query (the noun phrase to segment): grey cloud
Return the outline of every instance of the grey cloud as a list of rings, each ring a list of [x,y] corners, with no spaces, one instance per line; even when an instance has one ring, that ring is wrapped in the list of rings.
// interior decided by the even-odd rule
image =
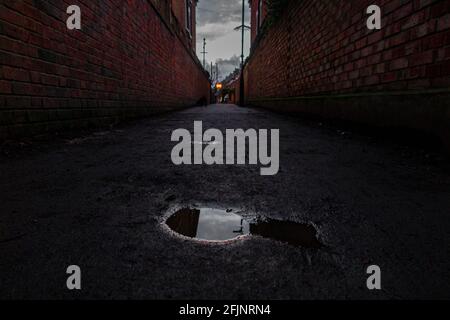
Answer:
[[[241,24],[241,16],[242,0],[200,0],[197,7],[197,29],[198,39],[203,39],[204,37],[210,40],[215,40],[227,33],[232,32],[235,27]],[[246,8],[248,12],[247,6]]]
[[[230,32],[234,32],[234,31],[229,25],[217,24],[208,24],[197,28],[198,40],[201,41],[201,39],[205,38],[209,41],[213,41]]]
[[[225,24],[229,22],[235,21],[239,22],[241,18],[241,0],[200,0],[198,4],[197,11],[197,19],[199,26],[210,24]]]
[[[220,80],[224,79],[227,76],[235,70],[235,69],[240,67],[240,59],[241,58],[236,55],[235,55],[228,59],[217,59],[216,62],[218,64],[220,73]]]

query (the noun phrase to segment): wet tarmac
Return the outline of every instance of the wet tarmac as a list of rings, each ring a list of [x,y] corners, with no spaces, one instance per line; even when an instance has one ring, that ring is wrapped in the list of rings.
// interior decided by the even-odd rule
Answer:
[[[450,257],[448,247],[450,240],[450,173],[448,159],[421,149],[356,133],[349,128],[335,128],[325,124],[254,109],[244,109],[229,105],[214,105],[159,116],[97,132],[68,136],[60,135],[48,141],[24,141],[1,146],[0,155],[0,298],[59,299],[312,299],[450,299]],[[276,176],[260,176],[258,166],[241,165],[223,166],[174,166],[170,156],[174,143],[170,141],[173,130],[180,128],[192,130],[194,120],[202,120],[204,128],[280,129],[280,170]],[[243,239],[220,245],[175,236],[161,227],[170,209],[177,205],[186,208],[229,208],[247,221],[281,221],[279,234],[266,237],[264,223],[255,231],[243,224]],[[327,250],[291,245],[286,240],[290,227],[282,222],[306,223]],[[369,291],[366,286],[366,267],[373,264],[380,266],[382,273],[382,291]],[[79,265],[82,272],[82,291],[68,291],[66,287],[68,265]],[[227,230],[240,231],[240,221]],[[248,231],[264,236],[245,236]]]

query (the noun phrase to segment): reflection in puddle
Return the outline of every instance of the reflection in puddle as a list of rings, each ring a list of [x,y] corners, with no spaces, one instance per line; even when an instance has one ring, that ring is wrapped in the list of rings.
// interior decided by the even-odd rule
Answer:
[[[292,245],[310,248],[319,248],[323,245],[317,240],[317,230],[311,225],[303,224],[287,221],[269,220],[249,222],[242,217],[227,210],[214,209],[210,208],[202,208],[196,209],[184,208],[176,212],[167,219],[166,223],[173,231],[184,236],[197,239],[211,241],[222,241],[234,239],[243,235],[256,235],[275,240],[288,243]]]
[[[169,218],[166,223],[171,229],[180,234],[191,238],[195,238],[203,240],[216,241],[221,241],[233,239],[239,236],[249,234],[249,224],[240,216],[233,213],[211,208],[189,209],[185,208],[178,211]]]
[[[303,224],[287,221],[267,220],[251,224],[250,225],[250,233],[275,240],[288,243],[295,246],[299,246],[309,248],[319,248],[323,245],[317,240],[317,230],[311,225]]]

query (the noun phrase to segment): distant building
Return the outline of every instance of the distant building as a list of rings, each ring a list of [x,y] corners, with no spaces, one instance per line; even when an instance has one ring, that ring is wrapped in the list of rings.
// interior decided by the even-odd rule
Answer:
[[[220,99],[219,101],[235,104],[236,104],[240,101],[238,101],[240,86],[240,70],[238,67],[223,80],[224,88],[221,93]]]

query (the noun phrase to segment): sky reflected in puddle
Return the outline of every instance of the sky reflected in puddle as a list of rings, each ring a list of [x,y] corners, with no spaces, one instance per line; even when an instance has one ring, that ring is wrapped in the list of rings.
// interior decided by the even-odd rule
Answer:
[[[231,210],[225,210],[210,208],[184,208],[177,211],[167,219],[166,223],[171,229],[177,233],[187,237],[201,240],[214,241],[220,241],[231,240],[244,235],[256,235],[297,246],[309,248],[320,248],[322,246],[317,237],[317,230],[311,225],[292,222],[275,220],[253,221],[249,222],[239,215],[231,212]]]
[[[249,234],[249,224],[239,215],[224,210],[208,208],[191,209],[185,208],[178,211],[167,220],[167,225],[174,231],[182,235],[192,238],[213,241],[223,241],[233,239],[239,236]]]

